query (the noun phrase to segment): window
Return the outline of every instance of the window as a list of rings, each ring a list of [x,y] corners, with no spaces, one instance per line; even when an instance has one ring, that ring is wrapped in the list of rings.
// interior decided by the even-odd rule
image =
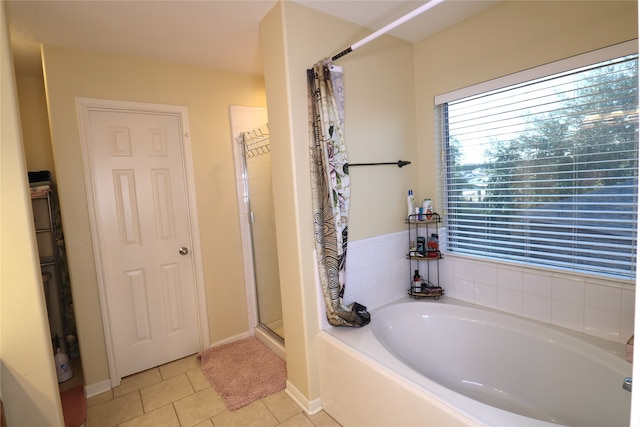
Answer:
[[[448,249],[453,252],[624,279],[635,279],[637,236],[638,174],[638,64],[637,53],[565,71],[439,103],[444,154]]]

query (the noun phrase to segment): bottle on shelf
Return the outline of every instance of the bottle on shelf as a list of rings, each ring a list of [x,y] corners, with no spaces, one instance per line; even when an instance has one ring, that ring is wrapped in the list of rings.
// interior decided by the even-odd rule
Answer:
[[[424,254],[426,251],[425,241],[425,237],[421,236],[418,236],[417,239],[417,245],[416,249],[418,253]]]
[[[417,290],[421,289],[422,287],[422,279],[419,273],[419,270],[415,270],[413,278],[413,288]]]
[[[427,242],[427,248],[429,253],[429,257],[436,258],[439,256],[439,238],[438,234],[434,233],[432,233],[428,239]]]
[[[415,199],[412,190],[408,190],[407,203],[407,218],[411,218],[409,217],[414,214],[415,204]]]
[[[433,204],[431,199],[429,198],[425,198],[422,204],[422,208],[425,215],[426,220],[431,220],[433,217],[432,212],[433,214]]]

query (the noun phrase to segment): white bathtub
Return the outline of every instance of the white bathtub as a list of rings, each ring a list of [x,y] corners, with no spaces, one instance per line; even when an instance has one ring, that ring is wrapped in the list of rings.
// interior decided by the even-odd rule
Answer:
[[[319,335],[321,396],[323,407],[344,426],[482,425],[501,426],[541,426],[558,424],[572,426],[629,426],[631,393],[622,389],[623,378],[631,376],[632,366],[624,360],[624,345],[575,333],[521,318],[459,302],[446,297],[436,301],[402,301],[372,311],[372,323],[363,329],[333,328]]]

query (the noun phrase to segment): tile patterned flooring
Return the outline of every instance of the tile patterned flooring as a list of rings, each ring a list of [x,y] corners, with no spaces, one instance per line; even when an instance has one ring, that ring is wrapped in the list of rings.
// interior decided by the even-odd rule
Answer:
[[[193,355],[122,379],[120,386],[109,391],[87,399],[87,418],[84,427],[230,427],[234,426],[277,427],[340,427],[324,410],[314,415],[308,415],[283,391],[261,399],[235,411],[228,411],[221,398],[202,373],[198,359]]]

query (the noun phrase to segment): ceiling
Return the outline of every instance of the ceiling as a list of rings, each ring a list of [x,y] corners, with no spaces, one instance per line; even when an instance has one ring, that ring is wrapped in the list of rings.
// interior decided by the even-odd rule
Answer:
[[[37,1],[31,0],[13,0],[6,3],[16,71],[22,74],[42,74],[38,49],[41,43],[93,50],[143,56],[231,71],[259,75],[263,74],[259,35],[259,23],[271,8],[276,4],[277,0],[106,0]],[[408,0],[286,0],[295,2],[374,30],[378,30],[427,2]],[[410,42],[415,42],[495,5],[499,0],[447,0],[389,33]],[[354,43],[358,40],[348,40],[344,43]]]

